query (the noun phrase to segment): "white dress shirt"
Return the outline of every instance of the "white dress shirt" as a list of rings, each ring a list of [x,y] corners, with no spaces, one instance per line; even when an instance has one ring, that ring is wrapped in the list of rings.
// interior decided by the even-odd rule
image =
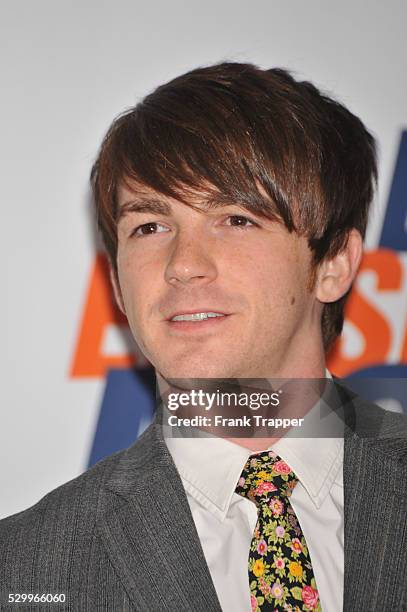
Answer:
[[[235,488],[248,456],[254,452],[242,446],[218,437],[191,438],[169,437],[166,442],[175,464],[181,477],[209,570],[223,611],[228,612],[247,612],[251,610],[248,571],[249,550],[257,520],[257,509],[253,502],[235,493]],[[290,465],[299,480],[293,491],[290,501],[299,521],[308,547],[323,612],[339,612],[343,610],[344,557],[343,468],[343,437],[302,438],[285,436],[266,450],[273,450]]]

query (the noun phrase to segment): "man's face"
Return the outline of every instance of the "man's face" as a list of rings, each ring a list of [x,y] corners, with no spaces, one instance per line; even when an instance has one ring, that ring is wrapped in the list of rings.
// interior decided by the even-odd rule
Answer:
[[[210,210],[195,210],[171,198],[144,191],[142,196],[122,187],[118,194],[119,206],[129,208],[131,202],[137,205],[119,218],[117,260],[119,285],[116,289],[116,296],[124,309],[137,344],[159,373],[166,378],[257,378],[313,375],[309,370],[313,365],[307,359],[310,345],[321,345],[320,330],[320,306],[309,286],[311,255],[306,239],[288,231],[284,226],[274,221],[259,217],[234,204]],[[218,313],[224,315],[199,321],[172,321],[172,317],[192,313]]]

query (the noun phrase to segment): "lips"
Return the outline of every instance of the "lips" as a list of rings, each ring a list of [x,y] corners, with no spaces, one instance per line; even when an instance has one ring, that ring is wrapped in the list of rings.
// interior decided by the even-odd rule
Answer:
[[[223,316],[204,318],[200,320],[170,320],[166,321],[169,331],[184,338],[187,337],[202,337],[202,334],[213,336],[217,334],[219,330],[224,328],[232,317],[232,315],[225,315]]]
[[[183,315],[195,314],[204,313],[209,313],[209,312],[223,315],[227,315],[230,313],[227,313],[217,308],[205,307],[200,307],[202,308],[194,309],[187,309],[179,310],[175,311],[168,316],[167,321],[171,321],[173,317]]]

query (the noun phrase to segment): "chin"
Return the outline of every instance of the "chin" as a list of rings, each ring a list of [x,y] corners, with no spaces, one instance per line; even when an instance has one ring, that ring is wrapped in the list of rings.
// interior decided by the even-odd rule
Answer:
[[[174,364],[168,367],[159,368],[159,370],[166,379],[202,379],[225,378],[233,377],[228,366],[227,369],[224,364],[218,364],[203,362],[195,363],[191,360],[189,363],[181,364],[183,363]]]

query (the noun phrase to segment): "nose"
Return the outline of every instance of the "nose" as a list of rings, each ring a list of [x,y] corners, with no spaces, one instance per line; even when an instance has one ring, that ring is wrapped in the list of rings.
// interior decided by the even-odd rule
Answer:
[[[217,276],[217,267],[213,252],[211,249],[210,238],[194,233],[187,230],[179,233],[172,243],[167,265],[166,264],[165,277],[166,281],[175,286],[180,284],[184,285],[193,284],[206,284],[212,282]]]

